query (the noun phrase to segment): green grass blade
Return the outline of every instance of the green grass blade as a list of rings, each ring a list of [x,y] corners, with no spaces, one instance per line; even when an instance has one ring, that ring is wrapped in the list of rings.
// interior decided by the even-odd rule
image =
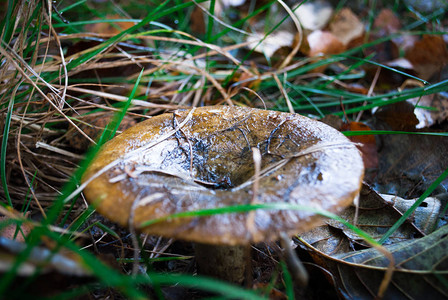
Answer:
[[[176,218],[180,218],[203,217],[217,214],[238,213],[243,213],[259,209],[272,210],[297,210],[311,212],[340,222],[355,232],[364,239],[371,244],[377,246],[379,245],[370,235],[338,216],[327,211],[321,210],[311,207],[300,205],[296,205],[284,202],[280,202],[276,203],[250,204],[235,205],[222,207],[176,213],[163,217],[146,221],[138,225],[137,228],[143,228],[159,222],[172,220]]]
[[[122,110],[117,112],[114,117],[112,121],[107,125],[102,134],[96,146],[92,148],[87,152],[86,157],[81,163],[79,168],[75,172],[68,182],[63,188],[62,193],[54,203],[50,209],[44,224],[50,224],[54,222],[57,218],[64,204],[65,198],[69,195],[74,191],[75,191],[82,176],[89,164],[91,162],[102,145],[109,140],[114,136],[128,108],[130,107],[131,101],[135,95],[143,73],[143,70],[142,70],[126,103]]]
[[[6,169],[6,160],[7,146],[8,140],[11,121],[14,104],[15,100],[14,97],[11,97],[8,107],[6,117],[4,123],[4,127],[2,141],[0,157],[0,174],[2,185],[6,198],[8,202],[9,206],[13,207],[12,201],[10,196],[7,182]]]
[[[285,286],[287,299],[294,299],[294,283],[291,274],[288,269],[285,263],[286,262],[281,261],[280,263],[282,270],[283,274],[283,278],[285,282]]]

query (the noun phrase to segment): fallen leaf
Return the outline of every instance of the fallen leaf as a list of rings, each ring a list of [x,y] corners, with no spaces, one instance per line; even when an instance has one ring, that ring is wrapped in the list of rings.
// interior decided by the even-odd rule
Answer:
[[[96,23],[90,24],[85,25],[85,27],[86,31],[95,33],[115,35],[135,25],[135,23],[133,22],[115,22],[111,23],[100,22]],[[119,19],[123,19],[123,17],[119,15],[109,15],[105,17],[106,20]],[[94,20],[101,20],[103,19],[96,18]]]
[[[448,51],[445,43],[442,37],[437,35],[424,35],[423,38],[416,42],[412,48],[407,51],[405,56],[412,64],[419,77],[425,80],[429,80],[433,76],[440,72],[444,66],[448,63]]]
[[[414,107],[412,104],[405,102],[398,102],[393,104],[381,107],[375,112],[374,116],[377,123],[382,123],[383,127],[385,124],[389,130],[402,131],[415,131],[418,120],[414,113]]]
[[[384,37],[394,33],[401,29],[401,23],[399,19],[392,10],[386,8],[382,9],[375,19],[373,26],[373,30],[375,37],[379,38],[380,37]]]
[[[344,210],[340,215],[344,219],[368,233],[374,240],[379,240],[394,223],[401,217],[403,213],[381,197],[378,193],[374,191],[371,187],[364,185],[360,196],[358,207],[353,205]],[[385,243],[390,244],[423,236],[423,228],[419,228],[413,223],[410,222],[403,225],[388,238]],[[341,230],[349,241],[365,247],[370,246],[354,231],[337,221],[329,219],[326,223],[328,225]],[[427,211],[418,210],[418,219],[426,219]],[[356,214],[357,208],[359,213]]]
[[[206,30],[206,28],[203,11],[197,6],[193,8],[193,10],[189,19],[190,21],[190,28],[194,33],[201,34],[205,34]]]
[[[15,240],[19,242],[24,242],[26,237],[31,231],[33,227],[31,224],[27,223],[23,223],[19,224],[15,222],[6,226],[2,229],[0,231],[0,236],[11,240]],[[1,216],[0,219],[0,223],[5,222],[9,222],[7,221],[11,219],[6,216]],[[25,218],[28,217],[28,212],[25,216]]]
[[[435,197],[427,197],[417,209],[413,213],[410,220],[413,224],[423,232],[427,234],[431,233],[437,226],[438,221],[441,210],[441,203],[439,199]],[[418,198],[410,199],[404,199],[400,197],[394,195],[380,194],[381,198],[387,203],[391,205],[403,214],[418,200]]]
[[[303,28],[314,31],[324,28],[330,19],[333,13],[333,9],[330,3],[326,1],[316,0],[318,1],[310,1],[303,3],[299,4],[300,6],[294,11],[299,20]]]
[[[344,45],[348,45],[351,41],[363,35],[364,31],[364,25],[356,15],[352,12],[350,8],[343,8],[337,13],[335,15],[333,19],[329,24],[330,32],[341,41]]]
[[[352,241],[363,241],[360,237],[343,226],[337,225],[336,221],[330,220],[333,226],[322,226],[300,236],[300,241],[308,250],[314,261],[333,274],[331,282],[336,281],[335,287],[345,299],[369,299],[376,296],[389,266],[389,261],[384,255],[373,248],[355,250],[356,246]],[[443,226],[438,230],[424,237],[416,239],[401,239],[400,236],[404,231],[390,241],[384,248],[391,253],[395,260],[393,276],[384,296],[385,299],[420,299],[423,294],[431,299],[443,299],[448,296],[448,286],[444,283],[448,278],[448,257],[446,251],[448,244],[448,226]],[[375,192],[371,193],[364,188],[361,194],[361,207],[359,223],[369,220],[376,222],[375,230],[381,230],[384,219],[383,213],[389,214],[406,210],[414,201],[403,199],[392,203],[392,195],[386,203],[390,205],[384,205],[384,201]],[[440,200],[428,200],[427,207],[422,206],[417,209],[414,220],[421,220],[425,228],[429,217],[434,218],[440,208]],[[375,233],[370,224],[361,228],[367,230],[369,234]],[[410,225],[409,223],[404,223],[399,230]],[[372,207],[366,206],[366,201],[371,202]],[[374,207],[382,202],[382,207]],[[367,220],[364,214],[371,215]],[[386,210],[381,214],[380,209]],[[390,224],[388,219],[385,224]],[[354,209],[350,214],[354,215]],[[373,238],[379,238],[375,234]],[[393,208],[391,204],[396,204]]]
[[[326,31],[316,30],[307,36],[307,40],[310,48],[309,56],[313,57],[314,56],[322,55],[337,54],[342,52],[345,50],[345,46],[343,44],[333,33]]]
[[[441,94],[432,94],[430,95],[425,95],[420,98],[415,98],[406,100],[410,103],[415,106],[414,113],[419,122],[416,126],[417,129],[426,128],[438,123],[445,121],[448,117],[448,99]]]
[[[254,51],[262,53],[269,58],[279,49],[283,47],[291,47],[295,38],[294,33],[287,31],[275,31],[266,37],[264,34],[257,33],[248,37],[247,41],[251,43],[247,46],[250,50],[251,49],[255,48]]]
[[[364,165],[366,169],[373,169],[378,167],[378,160],[377,147],[376,140],[374,135],[361,135],[357,136],[352,136],[348,138],[354,143],[358,143],[357,147],[362,153]],[[350,122],[343,124],[341,129],[345,131],[369,131],[372,129],[367,125],[360,122]]]
[[[445,283],[448,279],[448,258],[446,250],[448,246],[448,226],[444,226],[435,232],[425,237],[418,239],[385,246],[386,250],[390,252],[395,260],[393,276],[384,296],[385,299],[448,299],[448,287]],[[351,253],[336,255],[329,263],[334,274],[338,274],[339,285],[345,287],[348,297],[360,299],[369,299],[377,293],[389,264],[389,260],[377,250],[372,248]]]
[[[379,151],[379,167],[377,176],[374,180],[376,183],[376,187],[381,193],[394,194],[406,198],[412,198],[420,196],[445,170],[448,165],[448,158],[446,155],[446,149],[448,149],[448,139],[445,137],[426,135],[417,135],[413,134],[401,135],[390,134],[378,136],[380,146]],[[419,123],[413,112],[413,107],[410,103],[403,102],[402,106],[409,106],[410,110],[397,111],[391,114],[386,114],[379,118],[375,112],[376,121],[371,127],[376,130],[392,130],[417,131],[414,126]],[[443,193],[447,191],[448,187],[448,179],[444,179],[434,193]],[[393,121],[394,115],[397,120]],[[410,123],[408,119],[412,119]]]

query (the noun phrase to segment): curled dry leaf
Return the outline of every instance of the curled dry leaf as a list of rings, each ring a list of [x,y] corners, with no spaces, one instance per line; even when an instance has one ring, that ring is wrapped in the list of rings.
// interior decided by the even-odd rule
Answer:
[[[448,100],[446,94],[439,94],[425,95],[419,98],[408,99],[407,101],[416,106],[418,105],[420,107],[415,107],[414,113],[419,122],[415,127],[419,129],[429,127],[437,123],[441,123],[448,118]],[[428,108],[433,108],[433,110],[427,109]]]
[[[446,249],[448,245],[448,226],[444,226],[428,236],[418,239],[401,242],[383,247],[394,257],[394,270],[393,275],[384,295],[384,299],[420,299],[424,298],[433,299],[446,299],[448,295],[448,288],[445,283],[448,278],[447,264],[448,260]],[[338,289],[345,299],[370,299],[376,296],[390,262],[382,253],[373,248],[354,252],[349,252],[331,256],[322,253],[306,242],[302,241],[308,248],[313,250],[312,255],[323,264],[335,277]]]
[[[354,206],[350,206],[340,213],[341,217],[351,223],[356,225],[361,229],[368,233],[374,239],[379,240],[387,231],[403,214],[405,208],[409,208],[414,203],[416,199],[406,200],[393,196],[386,196],[387,200],[366,185],[362,189],[358,208]],[[370,247],[357,233],[344,225],[334,220],[327,220],[326,223],[319,228],[301,235],[304,240],[326,254],[333,254],[350,251],[353,251],[353,245],[365,247]],[[386,244],[395,243],[423,236],[425,234],[432,232],[440,212],[440,201],[435,198],[428,198],[415,212],[410,222],[403,224],[386,242]],[[396,200],[394,203],[391,198]],[[356,217],[357,208],[358,214]]]
[[[292,234],[314,227],[318,218],[315,213],[303,210],[269,210],[259,209],[254,212],[254,220],[250,232],[247,227],[246,213],[233,213],[184,218],[170,218],[148,226],[142,226],[149,220],[164,218],[176,213],[253,203],[286,203],[330,211],[336,211],[352,202],[358,194],[364,170],[361,157],[356,147],[337,131],[322,123],[299,115],[247,108],[227,107],[206,107],[193,110],[182,110],[154,117],[129,129],[106,144],[86,172],[83,181],[100,174],[85,188],[85,193],[90,202],[95,204],[99,212],[125,226],[129,224],[145,232],[204,243],[233,245],[276,239],[281,232]],[[259,148],[262,158],[257,199],[253,202],[254,170],[251,147]]]
[[[448,225],[435,232],[431,233],[436,224],[441,207],[440,202],[437,198],[427,198],[424,202],[415,212],[410,223],[403,224],[393,236],[386,241],[385,249],[393,255],[395,261],[393,277],[384,297],[388,299],[417,299],[424,294],[432,295],[431,299],[441,299],[441,295],[448,296],[448,289],[436,276],[444,276],[445,281],[448,275],[446,262],[448,258],[445,250],[448,244],[447,233]],[[390,262],[383,254],[372,248],[364,250],[355,250],[363,240],[356,233],[330,219],[327,225],[320,226],[306,233],[300,235],[300,240],[310,252],[314,260],[331,272],[336,280],[336,287],[344,298],[356,298],[363,299],[370,298],[376,295]],[[407,200],[392,196],[379,195],[367,186],[364,186],[360,198],[358,222],[358,226],[369,233],[374,238],[379,239],[401,214],[405,211],[414,203],[416,199]],[[340,215],[353,224],[355,208],[348,208]],[[429,235],[415,239],[419,231]]]
[[[415,210],[410,219],[411,222],[424,233],[427,234],[431,233],[433,229],[437,227],[438,220],[441,212],[441,203],[439,199],[435,197],[427,197],[417,209]],[[405,199],[398,197],[394,195],[380,194],[383,199],[403,214],[418,200],[418,198],[412,199]]]

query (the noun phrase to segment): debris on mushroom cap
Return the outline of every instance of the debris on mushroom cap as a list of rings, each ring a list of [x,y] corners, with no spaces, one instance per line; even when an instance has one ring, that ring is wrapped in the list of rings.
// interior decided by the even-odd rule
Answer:
[[[176,213],[251,203],[284,203],[335,212],[350,204],[359,192],[364,171],[361,155],[354,145],[343,135],[329,126],[301,115],[249,108],[215,106],[178,111],[157,116],[135,125],[105,144],[82,178],[84,182],[95,177],[87,186],[84,192],[90,202],[94,203],[100,213],[124,226],[130,225],[147,233],[204,243],[236,245],[276,239],[281,231],[291,235],[310,229],[315,226],[320,217],[310,210],[274,210],[258,209],[253,212],[252,223],[248,231],[247,213],[230,213],[193,217],[171,218],[140,229],[145,221],[165,217]],[[262,154],[261,169],[255,200],[253,198],[254,166],[251,147],[257,147]]]

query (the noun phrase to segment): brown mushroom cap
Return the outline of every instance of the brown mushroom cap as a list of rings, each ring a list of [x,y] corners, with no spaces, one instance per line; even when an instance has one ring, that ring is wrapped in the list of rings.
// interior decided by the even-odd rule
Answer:
[[[87,185],[84,192],[88,200],[95,204],[100,213],[124,226],[131,224],[136,228],[146,221],[186,211],[193,211],[241,204],[260,203],[287,203],[335,212],[351,203],[359,192],[364,170],[362,159],[358,150],[345,136],[329,126],[301,115],[249,108],[216,106],[177,111],[157,116],[132,127],[105,144],[83,177],[84,182],[94,175],[101,174]],[[292,235],[312,228],[319,216],[308,210],[274,210],[258,209],[250,213],[229,213],[198,217],[173,218],[141,228],[143,232],[202,243],[235,245],[276,239],[282,231]],[[261,174],[258,178],[258,189],[253,200],[254,165],[252,147],[257,147],[262,154]],[[248,214],[253,214],[249,230],[247,219]]]

